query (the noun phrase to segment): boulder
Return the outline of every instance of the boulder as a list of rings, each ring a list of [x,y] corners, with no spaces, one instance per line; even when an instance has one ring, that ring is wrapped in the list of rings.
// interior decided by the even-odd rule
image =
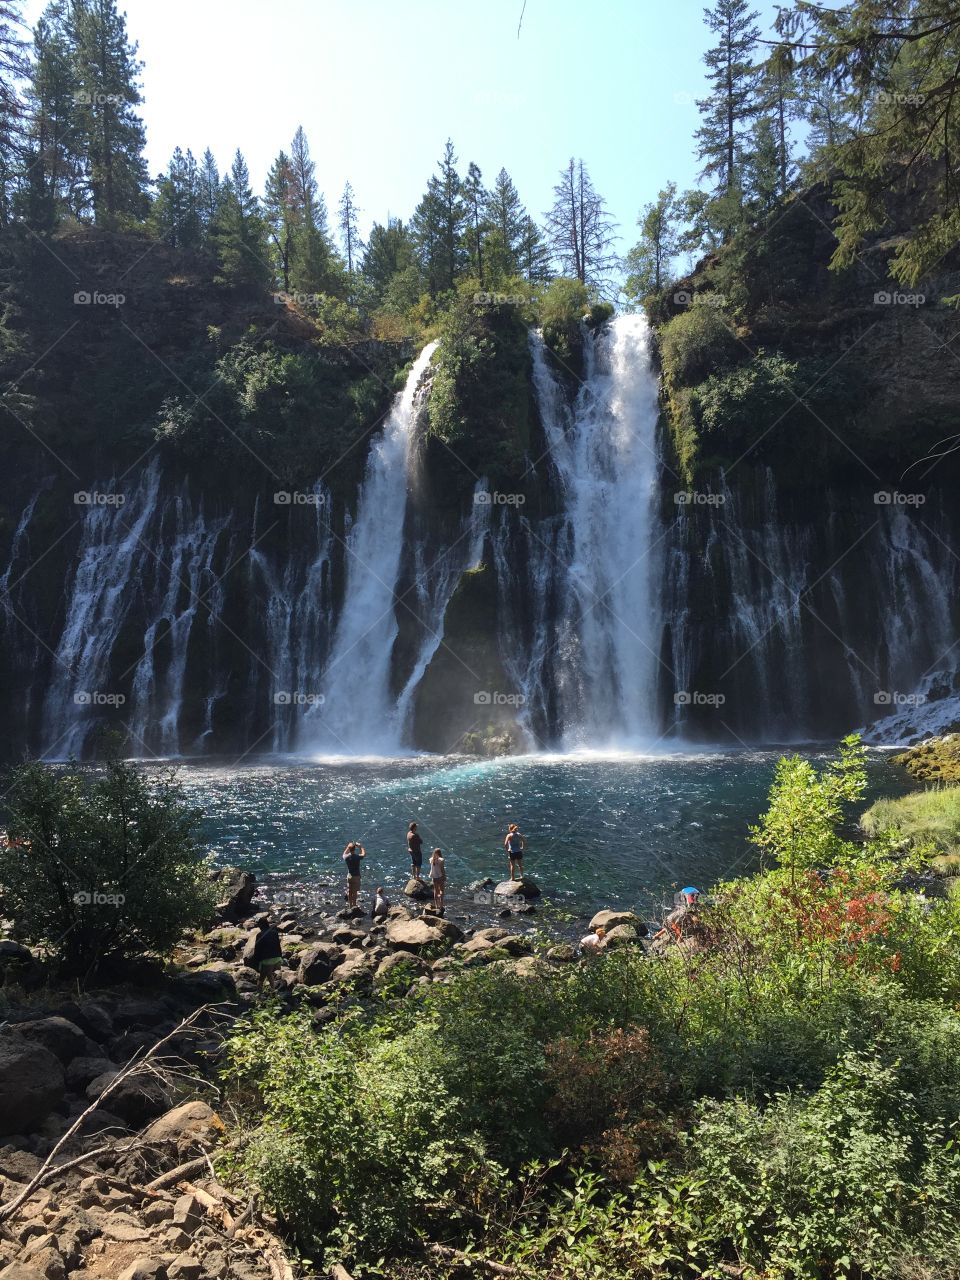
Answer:
[[[341,949],[333,943],[318,942],[302,951],[299,958],[298,981],[305,986],[315,986],[327,981],[332,973],[340,963],[343,957]]]
[[[63,1101],[65,1085],[63,1066],[57,1057],[46,1047],[12,1031],[5,1031],[0,1036],[0,1134],[25,1133],[36,1127]]]
[[[576,960],[576,950],[570,943],[561,943],[553,946],[546,953],[548,959],[552,961],[564,963]]]
[[[52,1016],[15,1024],[16,1032],[21,1035],[44,1046],[64,1064],[83,1053],[88,1048],[96,1048],[92,1044],[88,1045],[86,1034],[77,1026],[63,1017]]]
[[[113,1010],[113,1018],[116,1028],[120,1030],[153,1028],[169,1017],[171,1007],[168,1001],[161,997],[130,997],[120,1001]]]
[[[218,883],[219,893],[217,907],[217,912],[221,919],[236,923],[247,918],[251,912],[251,906],[256,890],[256,877],[250,872],[234,867],[228,867],[221,870],[215,877]]]
[[[110,1111],[132,1126],[138,1127],[164,1113],[170,1106],[169,1095],[157,1079],[150,1074],[130,1076],[108,1095],[105,1101]],[[119,1073],[114,1069],[94,1078],[86,1089],[86,1098],[91,1102],[97,1099]]]
[[[333,970],[328,981],[332,984],[341,984],[357,980],[364,982],[373,980],[368,957],[360,950],[350,952],[342,962]]]
[[[438,916],[425,916],[418,919],[390,921],[386,931],[387,941],[393,946],[401,950],[417,953],[427,949],[460,941],[463,937],[462,931],[450,921]]]
[[[427,900],[432,899],[433,895],[432,888],[426,881],[411,877],[408,881],[403,891],[406,896],[416,900]]]
[[[114,1031],[112,1018],[103,1005],[93,1001],[78,1002],[68,1002],[58,1008],[57,1013],[80,1027],[92,1040],[102,1043],[110,1039]]]
[[[431,966],[417,955],[404,952],[395,952],[382,959],[376,969],[375,980],[378,985],[391,981],[408,981],[411,985],[416,978],[431,975]]]
[[[193,1100],[172,1109],[151,1122],[142,1135],[144,1140],[151,1143],[174,1142],[179,1146],[198,1140],[208,1139],[223,1131],[223,1124],[218,1115],[202,1100]]]
[[[0,1280],[46,1280],[45,1272],[37,1269],[37,1265],[31,1265],[18,1261],[13,1261],[0,1272]]]
[[[190,973],[179,974],[170,984],[171,990],[176,997],[193,1007],[209,1003],[221,1003],[236,997],[236,985],[231,969],[225,961],[214,961],[203,968]]]
[[[0,944],[0,966],[10,963],[16,963],[31,964],[34,959],[32,952],[24,944],[12,939],[1,939]]]
[[[619,924],[608,930],[603,940],[604,948],[613,949],[626,945],[638,945],[642,942],[638,931],[632,924]]]
[[[115,1064],[105,1057],[100,1056],[96,1057],[83,1055],[73,1059],[66,1068],[66,1083],[68,1088],[79,1091],[85,1091],[91,1081],[105,1073],[116,1070]]]
[[[133,1263],[121,1273],[119,1280],[167,1280],[167,1268],[161,1260],[148,1256],[142,1256],[135,1259]]]
[[[521,897],[525,899],[535,898],[540,896],[541,891],[534,881],[526,876],[518,880],[506,880],[497,885],[494,890],[495,897]]]
[[[628,925],[635,929],[638,937],[646,936],[646,927],[638,916],[631,911],[601,910],[594,915],[590,922],[589,931],[594,932],[601,927],[608,931],[622,925]]]

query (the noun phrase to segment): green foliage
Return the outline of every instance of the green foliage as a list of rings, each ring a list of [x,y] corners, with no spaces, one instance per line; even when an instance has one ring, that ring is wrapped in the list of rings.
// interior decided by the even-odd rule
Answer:
[[[589,310],[592,299],[591,293],[587,286],[577,279],[561,277],[552,281],[540,296],[538,305],[539,319],[545,343],[562,364],[575,372],[582,366],[582,342],[580,323]]]
[[[851,864],[858,856],[858,848],[838,833],[848,807],[862,795],[866,787],[865,759],[866,751],[857,735],[849,735],[843,740],[836,758],[819,771],[810,761],[799,756],[781,759],[778,764],[768,809],[762,816],[758,826],[751,828],[750,837],[766,856],[774,858],[794,875],[798,869],[829,868]]]
[[[36,762],[12,770],[7,797],[7,841],[0,845],[0,874],[4,905],[27,940],[45,945],[75,972],[90,971],[107,958],[170,949],[186,927],[203,923],[215,903],[196,833],[201,813],[189,807],[172,771],[149,780],[137,767],[114,760],[101,770],[56,769]]]
[[[894,758],[895,763],[903,767],[918,781],[949,784],[960,783],[960,734],[949,734],[940,738],[933,738],[917,744]]]
[[[914,846],[930,846],[938,854],[952,855],[960,852],[960,785],[939,789],[927,790],[894,799],[882,799],[875,802],[863,815],[861,823],[867,834],[872,837],[891,832],[907,840]]]

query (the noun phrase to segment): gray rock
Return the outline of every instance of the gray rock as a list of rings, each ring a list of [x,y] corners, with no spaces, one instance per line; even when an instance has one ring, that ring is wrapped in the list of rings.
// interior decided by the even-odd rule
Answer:
[[[172,1219],[174,1211],[174,1205],[165,1200],[157,1200],[148,1204],[142,1211],[141,1215],[145,1223],[149,1226],[157,1226]]]
[[[376,970],[375,980],[378,985],[390,980],[397,980],[401,977],[408,980],[411,985],[416,978],[430,975],[431,969],[429,964],[416,955],[404,952],[394,952],[381,960]]]
[[[85,1091],[92,1080],[105,1073],[116,1070],[115,1063],[104,1057],[96,1057],[80,1056],[72,1060],[66,1068],[66,1083],[68,1088],[79,1091]]]
[[[557,962],[573,962],[576,958],[576,951],[574,947],[567,943],[561,943],[550,947],[546,954],[548,959]]]
[[[424,880],[417,880],[412,877],[408,881],[403,891],[405,895],[415,900],[428,900],[433,898],[432,887]]]
[[[105,1103],[113,1113],[132,1126],[138,1127],[160,1115],[170,1107],[170,1096],[155,1077],[145,1074],[128,1078],[106,1097]],[[87,1086],[86,1095],[89,1101],[94,1101],[119,1073],[115,1069],[97,1077]]]
[[[87,1050],[87,1037],[80,1027],[62,1017],[52,1016],[16,1024],[16,1033],[44,1046],[63,1063],[67,1063]]]
[[[143,1139],[149,1143],[172,1142],[181,1145],[205,1138],[223,1130],[222,1122],[215,1112],[202,1100],[193,1100],[170,1110],[153,1121],[143,1133]]]
[[[200,1201],[193,1194],[185,1193],[178,1198],[175,1204],[172,1219],[173,1226],[191,1234],[197,1229],[203,1220],[204,1212]]]
[[[28,1132],[37,1126],[63,1101],[65,1085],[64,1070],[58,1058],[45,1047],[12,1031],[5,1031],[0,1036],[0,1135]]]
[[[187,1251],[178,1255],[167,1268],[168,1280],[199,1280],[202,1272],[201,1264],[194,1255]]]
[[[133,1263],[120,1275],[119,1280],[167,1280],[167,1268],[163,1262],[151,1256],[142,1256],[135,1259]]]
[[[46,1280],[44,1272],[33,1265],[28,1265],[19,1261],[13,1261],[0,1272],[0,1280]]]
[[[633,925],[624,923],[616,925],[607,931],[603,940],[604,949],[614,949],[627,945],[639,945],[641,941],[639,932]]]
[[[602,927],[607,931],[622,925],[632,926],[640,937],[645,936],[646,928],[639,916],[630,911],[603,910],[596,913],[590,922],[589,928],[591,932],[595,932],[597,928]]]
[[[497,885],[494,890],[495,897],[521,897],[525,899],[540,897],[540,889],[532,879],[526,876],[518,880],[506,880]]]
[[[417,953],[427,949],[460,941],[463,937],[461,930],[451,922],[436,916],[426,916],[418,919],[392,921],[387,925],[386,935],[387,941],[396,948]]]
[[[237,922],[246,919],[251,913],[253,899],[256,892],[256,877],[251,873],[235,867],[228,867],[221,870],[216,877],[219,889],[219,897],[217,911],[221,918],[233,922]]]

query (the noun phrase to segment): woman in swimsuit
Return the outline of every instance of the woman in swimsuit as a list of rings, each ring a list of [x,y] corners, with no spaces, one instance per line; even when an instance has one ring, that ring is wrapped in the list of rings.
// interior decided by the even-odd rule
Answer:
[[[438,914],[443,914],[446,876],[445,862],[440,849],[436,848],[433,852],[430,859],[430,870],[433,889],[433,895],[434,907]]]
[[[507,851],[510,868],[510,880],[523,879],[523,868],[522,861],[525,848],[525,840],[516,823],[511,823],[504,841],[504,847]]]

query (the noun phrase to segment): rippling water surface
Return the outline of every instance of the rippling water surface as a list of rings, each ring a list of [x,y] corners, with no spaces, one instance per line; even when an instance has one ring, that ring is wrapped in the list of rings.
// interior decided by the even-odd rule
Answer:
[[[271,761],[238,766],[186,765],[181,772],[190,797],[204,811],[204,837],[219,859],[249,867],[261,877],[310,885],[337,885],[341,876],[341,853],[346,840],[359,839],[368,850],[364,884],[402,888],[409,865],[404,851],[407,822],[417,819],[426,844],[444,849],[452,898],[473,881],[507,874],[502,842],[507,822],[517,821],[528,840],[526,867],[552,901],[581,915],[601,905],[632,905],[645,912],[682,884],[705,884],[754,868],[757,855],[746,839],[748,827],[762,810],[779,753],[743,751],[655,756],[524,756],[485,761],[433,757],[369,760]],[[871,759],[871,797],[905,791],[905,783],[883,755]]]

